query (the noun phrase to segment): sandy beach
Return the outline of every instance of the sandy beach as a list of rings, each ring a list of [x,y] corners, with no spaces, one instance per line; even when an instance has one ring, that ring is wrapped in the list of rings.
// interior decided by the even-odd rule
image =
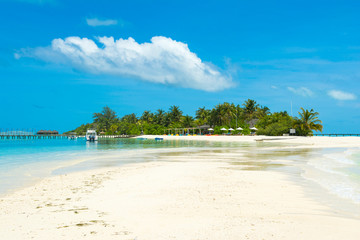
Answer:
[[[290,173],[269,168],[250,170],[247,165],[235,165],[222,160],[221,156],[227,153],[207,153],[200,154],[184,153],[182,154],[163,154],[160,161],[130,164],[118,167],[96,169],[45,178],[31,187],[24,188],[0,198],[0,231],[1,239],[142,239],[266,239],[360,239],[360,217],[356,214],[350,215],[315,198],[317,188],[309,188],[307,184],[294,180]],[[159,136],[167,139],[199,140],[229,142],[275,141],[290,144],[292,148],[360,148],[360,138],[352,137],[303,137],[267,137],[197,136],[189,137]],[[157,136],[144,136],[152,139]],[[232,155],[234,159],[242,156]]]

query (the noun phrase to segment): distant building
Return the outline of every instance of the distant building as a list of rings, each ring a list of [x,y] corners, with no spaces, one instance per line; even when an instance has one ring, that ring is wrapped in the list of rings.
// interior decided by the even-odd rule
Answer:
[[[41,130],[36,133],[39,135],[55,135],[59,134],[59,132],[55,130]]]

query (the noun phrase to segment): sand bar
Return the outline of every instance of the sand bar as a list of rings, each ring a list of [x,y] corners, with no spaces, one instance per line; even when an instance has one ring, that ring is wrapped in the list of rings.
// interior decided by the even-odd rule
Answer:
[[[97,169],[46,178],[33,186],[19,190],[0,199],[0,231],[3,239],[158,239],[360,239],[360,218],[346,216],[337,210],[310,197],[303,185],[291,180],[287,174],[280,171],[247,171],[226,162],[197,158],[196,161],[187,155],[173,157],[169,154],[168,161],[161,161],[132,164],[120,167]],[[360,141],[356,138],[289,138],[278,141],[289,141],[300,147],[355,147]],[[248,137],[219,137],[205,137],[212,141],[252,141],[262,136]],[[206,138],[198,136],[190,140],[202,140]],[[165,137],[181,139],[185,137]]]

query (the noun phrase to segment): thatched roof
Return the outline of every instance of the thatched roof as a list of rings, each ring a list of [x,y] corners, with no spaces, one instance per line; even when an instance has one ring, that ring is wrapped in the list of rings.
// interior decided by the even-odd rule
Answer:
[[[41,130],[37,132],[37,134],[42,135],[52,135],[59,134],[59,132],[55,130]]]

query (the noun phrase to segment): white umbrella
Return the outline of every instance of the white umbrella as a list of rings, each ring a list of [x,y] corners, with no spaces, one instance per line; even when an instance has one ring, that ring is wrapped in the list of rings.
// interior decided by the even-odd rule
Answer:
[[[259,130],[255,127],[251,127],[253,128],[250,128],[250,130],[255,130],[253,131]]]
[[[208,128],[209,131],[213,131],[215,129],[211,128]]]
[[[220,129],[223,131],[227,131],[229,129],[223,128]]]
[[[243,128],[239,127],[237,128],[235,129],[237,130],[243,130]]]
[[[233,128],[229,128],[230,132],[231,131],[235,130]]]

